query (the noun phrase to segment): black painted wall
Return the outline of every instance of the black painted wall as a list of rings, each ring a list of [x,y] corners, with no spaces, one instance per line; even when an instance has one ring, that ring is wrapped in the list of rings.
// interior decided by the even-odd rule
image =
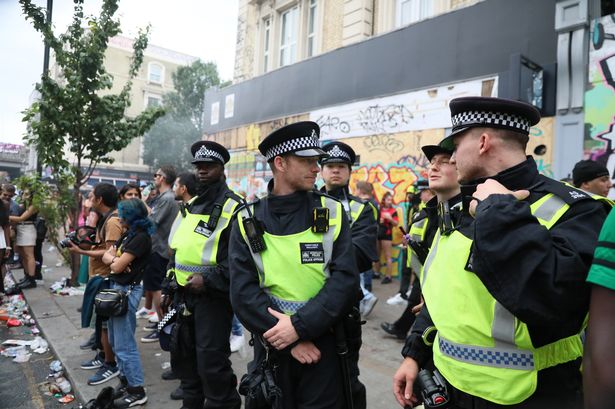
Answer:
[[[502,97],[509,96],[508,77],[511,55],[519,53],[545,67],[553,74],[556,58],[557,36],[554,28],[555,0],[487,0],[475,5],[431,19],[279,69],[247,81],[219,90],[206,92],[206,123],[209,124],[211,103],[220,101],[219,123],[214,126],[208,125],[206,132],[210,133],[252,123],[310,111],[318,108],[476,78],[499,73],[501,83],[497,94]],[[235,93],[234,117],[224,119],[225,95]],[[554,75],[547,75],[549,93],[554,87]]]

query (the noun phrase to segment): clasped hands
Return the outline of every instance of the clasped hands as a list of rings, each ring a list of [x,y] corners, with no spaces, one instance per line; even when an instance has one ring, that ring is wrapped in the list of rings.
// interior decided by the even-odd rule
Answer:
[[[281,350],[287,347],[297,341],[299,337],[292,324],[290,316],[268,308],[268,312],[278,320],[278,323],[263,334],[265,340],[277,350]],[[321,355],[319,349],[310,341],[301,341],[291,349],[291,355],[298,361],[303,364],[308,364],[317,363],[320,359]]]

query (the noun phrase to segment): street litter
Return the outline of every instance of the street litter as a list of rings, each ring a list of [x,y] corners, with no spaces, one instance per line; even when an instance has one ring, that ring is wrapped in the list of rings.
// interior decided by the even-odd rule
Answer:
[[[69,403],[73,401],[74,401],[75,397],[71,394],[68,394],[63,397],[57,400],[59,401],[59,402],[64,404]]]
[[[43,354],[47,352],[48,350],[48,344],[46,340],[39,336],[37,336],[32,342],[30,346],[31,350],[36,353],[39,354]]]
[[[164,362],[163,362],[161,366],[163,370],[168,369],[172,366],[171,365],[170,362],[166,361]]]
[[[70,280],[67,276],[61,280],[54,282],[50,287],[51,292],[55,294],[67,296],[79,295],[83,295],[85,290],[85,286],[75,287],[69,287]]]
[[[60,377],[56,379],[56,383],[57,385],[64,394],[71,392],[71,384],[66,378]]]
[[[54,360],[49,365],[51,373],[49,374],[51,375],[54,373],[59,372],[63,370],[62,363],[58,360]]]
[[[10,357],[14,358],[18,355],[27,353],[26,345],[21,345],[19,346],[11,347],[4,349],[0,352],[1,355],[6,357]]]
[[[21,353],[23,354],[18,354],[13,360],[13,362],[19,363],[23,363],[28,362],[31,356],[31,354],[29,353]]]

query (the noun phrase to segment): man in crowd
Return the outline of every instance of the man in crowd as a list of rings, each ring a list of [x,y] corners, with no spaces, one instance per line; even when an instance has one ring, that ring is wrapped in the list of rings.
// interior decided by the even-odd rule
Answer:
[[[607,168],[603,165],[591,160],[582,160],[575,164],[572,174],[574,186],[588,192],[606,197],[607,197],[612,185],[610,173]]]
[[[160,308],[160,301],[162,282],[166,274],[169,255],[168,236],[178,211],[178,207],[172,187],[176,179],[176,172],[174,166],[166,165],[159,168],[154,175],[154,184],[159,193],[152,211],[150,218],[156,226],[156,230],[152,237],[152,250],[149,263],[143,279],[143,286],[146,298],[144,307],[136,313],[138,317],[149,317],[150,322],[158,322],[162,315]],[[157,342],[159,337],[158,329],[154,329],[151,333],[141,338],[141,342]]]
[[[541,119],[538,110],[529,104],[496,98],[467,97],[451,100],[452,133],[439,145],[454,152],[450,162],[456,165],[462,192],[464,213],[459,224],[450,230],[443,224],[433,243],[420,278],[425,304],[401,354],[406,357],[394,377],[394,393],[401,406],[417,403],[412,387],[419,371],[432,357],[436,368],[447,384],[451,408],[497,407],[534,408],[543,407],[582,408],[580,367],[582,352],[581,333],[588,310],[589,293],[584,284],[602,223],[606,217],[605,206],[582,191],[540,175],[533,159],[525,155],[530,128]],[[434,339],[424,336],[430,326],[438,329]]]
[[[350,225],[355,258],[358,271],[367,271],[378,257],[376,248],[377,234],[376,210],[370,203],[350,194],[348,184],[350,180],[351,168],[355,161],[356,155],[353,149],[347,144],[340,142],[332,142],[321,147],[329,156],[320,160],[321,170],[321,175],[325,183],[324,189],[327,194],[337,199],[341,202]],[[358,362],[361,343],[361,331],[360,316],[356,310],[346,322],[346,337],[349,350],[350,372],[352,386],[353,404],[354,409],[366,409],[366,393],[365,386],[358,380],[359,372]],[[366,317],[372,310],[378,299],[373,295],[363,306],[361,316]],[[364,297],[361,289],[357,287],[357,302]]]
[[[114,245],[121,236],[123,230],[117,212],[118,192],[115,186],[107,183],[99,183],[94,187],[93,194],[92,207],[99,215],[96,230],[96,242],[100,243],[87,250],[83,249],[70,241],[69,252],[89,256],[89,278],[98,277],[107,277],[111,271],[109,266],[103,263],[102,258],[106,251]],[[98,369],[97,373],[88,379],[88,384],[97,385],[105,382],[119,375],[119,369],[116,364],[115,357],[108,338],[107,323],[97,316],[97,329],[100,333],[100,345],[102,350],[91,360],[81,363],[81,369]]]
[[[172,282],[176,283],[175,305],[179,305],[177,343],[171,350],[171,362],[173,370],[180,378],[183,395],[183,409],[215,408],[238,409],[242,404],[236,389],[237,380],[231,367],[229,341],[233,314],[229,297],[229,278],[228,243],[231,227],[231,219],[242,198],[230,190],[225,182],[224,165],[231,159],[228,151],[219,143],[208,141],[199,141],[192,145],[191,150],[199,184],[198,195],[187,203],[183,203],[173,225],[169,239],[172,255],[169,267]]]
[[[259,144],[259,151],[267,158],[273,173],[268,195],[239,211],[232,233],[229,254],[231,274],[231,299],[236,313],[243,325],[254,334],[255,360],[248,366],[253,374],[264,366],[275,373],[275,378],[282,394],[280,407],[338,409],[344,397],[349,404],[352,400],[349,377],[343,380],[336,349],[336,334],[340,339],[343,334],[336,330],[342,323],[356,301],[356,290],[359,282],[348,219],[340,202],[313,189],[319,170],[318,159],[327,156],[319,145],[319,127],[315,122],[305,121],[291,124],[274,131]]]

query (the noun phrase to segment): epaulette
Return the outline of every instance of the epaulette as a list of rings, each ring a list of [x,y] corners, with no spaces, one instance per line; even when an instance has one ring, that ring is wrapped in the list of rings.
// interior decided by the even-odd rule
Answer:
[[[348,198],[356,202],[363,204],[372,203],[368,200],[362,199],[356,196],[352,195],[348,195]]]
[[[414,223],[424,219],[428,217],[428,212],[427,208],[423,208],[418,212],[414,214],[412,219],[410,223]]]
[[[539,175],[540,181],[538,185],[534,187],[530,187],[530,191],[542,191],[554,194],[561,199],[567,204],[570,205],[585,200],[594,200],[593,196],[582,190],[562,182],[550,178],[543,175]]]
[[[225,194],[225,197],[228,197],[232,199],[241,204],[242,203],[246,200],[243,197],[232,190],[228,190]]]
[[[308,192],[317,195],[315,196],[320,196],[328,198],[340,203],[342,202],[338,199],[324,192],[314,189]]]

